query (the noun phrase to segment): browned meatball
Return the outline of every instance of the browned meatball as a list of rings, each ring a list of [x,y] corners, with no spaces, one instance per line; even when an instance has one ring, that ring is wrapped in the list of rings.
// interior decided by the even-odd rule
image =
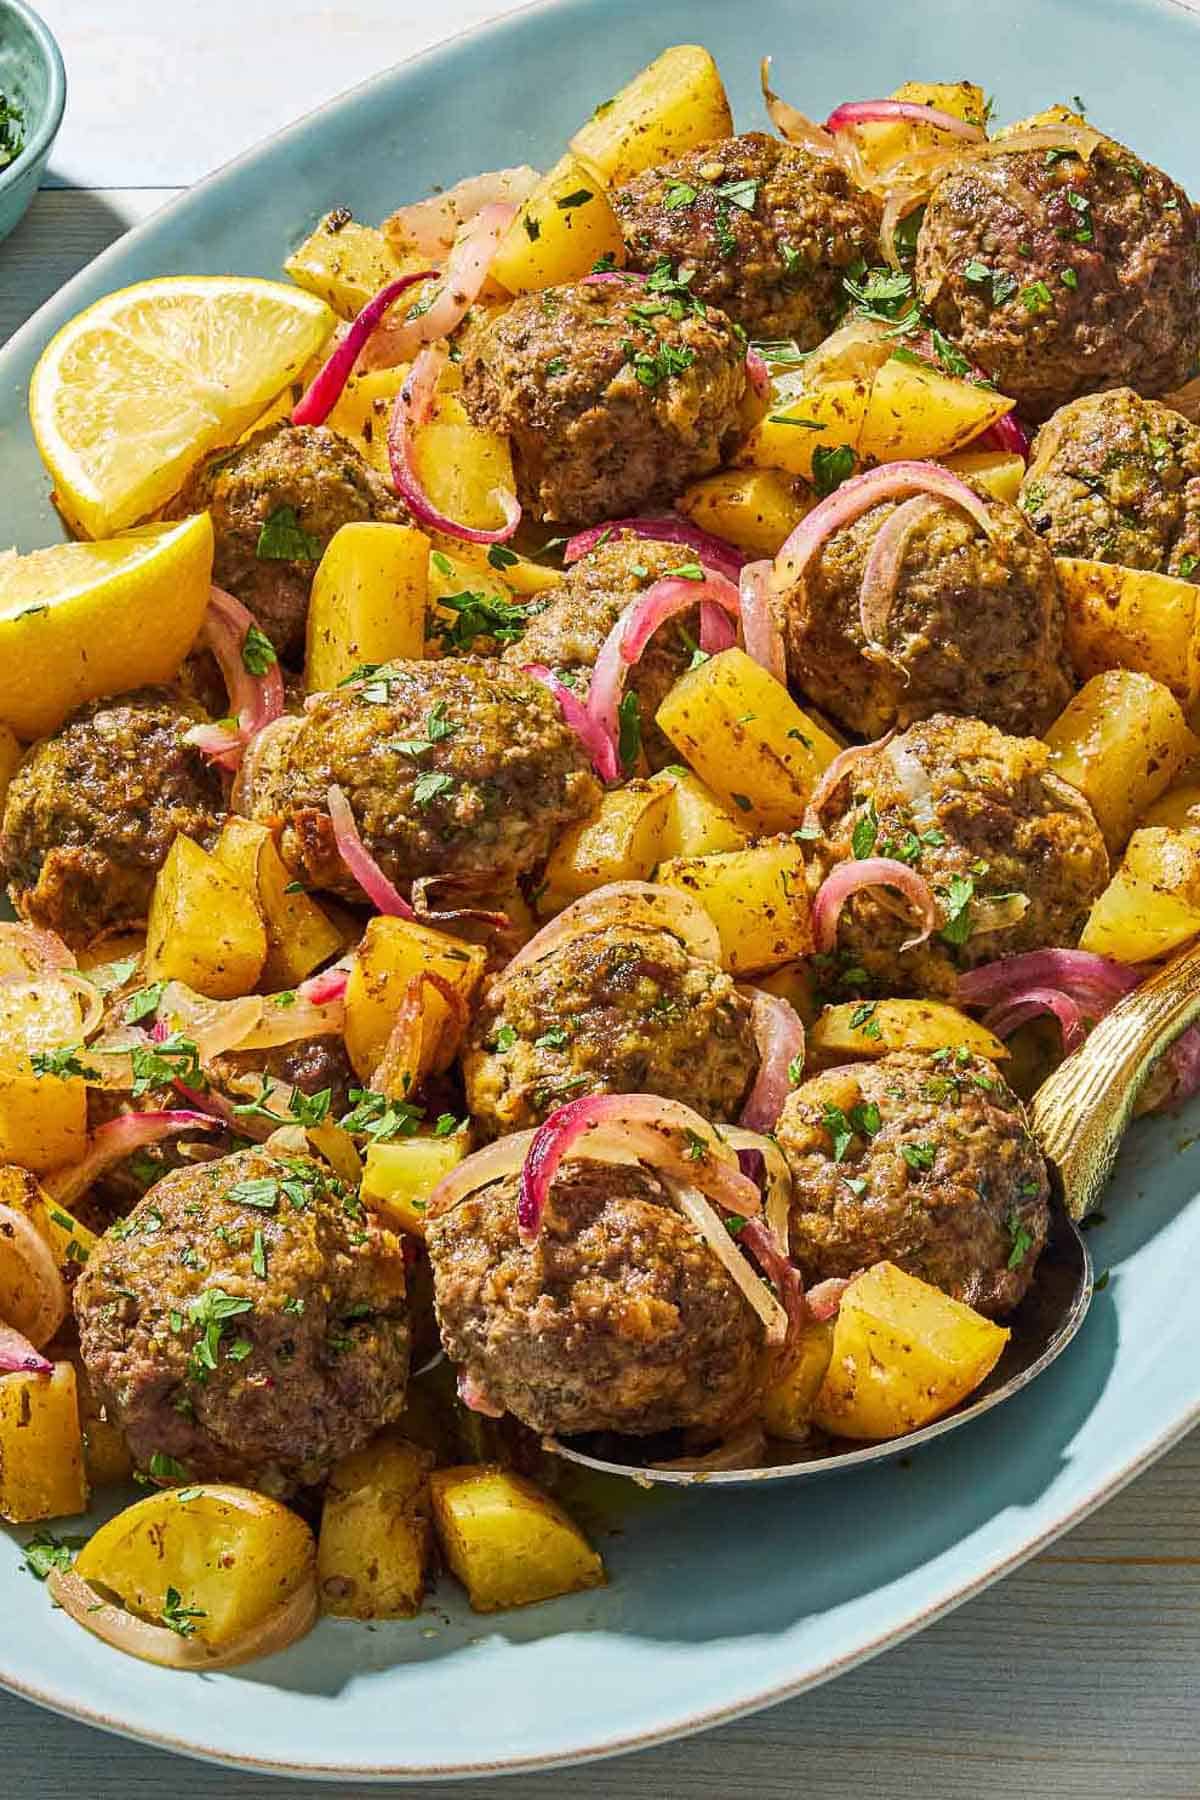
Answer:
[[[537,518],[577,527],[636,512],[675,497],[690,481],[717,468],[741,433],[739,411],[747,391],[743,343],[723,312],[619,280],[552,287],[523,297],[470,332],[463,354],[463,398],[476,424],[510,436],[521,503]]]
[[[281,853],[293,873],[323,888],[362,898],[337,851],[327,805],[330,785],[342,787],[366,847],[393,882],[443,875],[473,892],[490,892],[541,862],[564,827],[592,810],[600,794],[579,739],[564,724],[558,704],[542,684],[499,661],[462,658],[388,664],[365,682],[320,696],[301,720],[287,720],[238,794],[238,804],[279,830]]]
[[[1049,1227],[1049,1186],[1046,1167],[1016,1097],[992,1064],[963,1050],[927,1054],[907,1052],[824,1071],[791,1092],[775,1132],[794,1179],[789,1250],[807,1283],[850,1275],[886,1259],[991,1317],[1009,1312],[1029,1288]]]
[[[1145,394],[1158,395],[1186,381],[1200,352],[1200,260],[1197,255],[1197,221],[1185,192],[1166,175],[1107,138],[1085,160],[1075,152],[1021,151],[962,162],[942,179],[928,203],[918,239],[916,271],[919,294],[938,326],[989,372],[1028,417],[1040,420],[1077,395],[1126,384]]]
[[[407,511],[387,484],[346,439],[327,427],[295,427],[283,422],[257,433],[243,444],[199,466],[170,508],[167,516],[182,517],[208,509],[215,530],[214,580],[249,606],[282,658],[298,663],[303,656],[309,595],[318,562],[333,534],[344,524],[363,521],[408,522]]]
[[[184,742],[184,732],[202,716],[167,689],[144,689],[83,705],[55,734],[32,747],[8,788],[0,831],[0,860],[14,907],[24,920],[58,932],[73,947],[82,947],[104,932],[144,923],[156,876],[176,835],[183,834],[209,846],[224,814],[221,781],[199,751]]]
[[[686,1104],[708,1119],[736,1120],[756,1074],[758,1061],[749,1002],[725,971],[692,956],[669,931],[613,926],[567,938],[538,960],[493,978],[474,1019],[463,1059],[468,1105],[477,1123],[492,1136],[538,1124],[566,1100],[588,1093],[651,1093]]]
[[[688,278],[689,292],[725,311],[754,338],[794,338],[803,350],[814,348],[836,324],[844,305],[843,277],[854,266],[878,261],[879,203],[854,186],[843,167],[757,131],[710,145],[640,175],[613,197],[631,267],[650,273],[662,260]]]
[[[937,904],[937,925],[926,942],[904,952],[899,946],[915,934],[912,907],[891,889],[875,887],[855,892],[841,908],[836,957],[824,966],[831,984],[868,982],[877,992],[954,996],[959,972],[1008,953],[1076,943],[1091,906],[1108,880],[1108,858],[1099,828],[1084,797],[1050,771],[1048,748],[1036,739],[1010,737],[977,720],[936,715],[854,761],[810,815],[814,880],[821,880],[841,862],[883,855],[909,864],[929,883]]]
[[[849,729],[870,739],[939,711],[973,716],[1015,734],[1040,734],[1066,705],[1075,685],[1063,644],[1063,610],[1052,557],[1014,507],[989,498],[990,540],[957,505],[933,501],[901,542],[890,606],[865,611],[872,635],[864,630],[863,577],[870,551],[883,526],[897,511],[897,502],[885,501],[828,539],[799,582],[778,597],[790,682]]]
[[[1139,397],[1131,388],[1121,388],[1080,398],[1059,409],[1038,433],[1019,501],[1032,528],[1043,536],[1055,555],[1120,564],[1195,580],[1200,577],[1200,429],[1166,405]]]
[[[506,649],[503,660],[521,665],[533,663],[549,666],[582,695],[586,694],[594,664],[605,639],[630,601],[662,577],[696,562],[696,552],[686,545],[641,539],[627,531],[605,540],[571,567],[562,586],[553,592],[545,609],[533,616],[520,641]],[[640,704],[641,743],[651,770],[679,760],[677,752],[655,722],[657,709],[680,676],[689,668],[698,642],[699,612],[698,607],[669,620],[657,631],[636,666],[628,673],[625,691],[636,693]]]
[[[372,1222],[357,1197],[313,1161],[248,1150],[212,1163],[169,1173],[101,1240],[73,1291],[82,1353],[94,1391],[124,1432],[136,1463],[145,1468],[156,1453],[175,1459],[190,1478],[242,1480],[274,1492],[319,1479],[335,1459],[360,1447],[403,1409],[410,1348],[403,1257],[397,1240]]]
[[[684,1426],[718,1428],[735,1421],[752,1406],[765,1376],[762,1325],[726,1271],[648,1169],[577,1159],[564,1164],[554,1183],[538,1243],[526,1249],[517,1238],[517,1177],[498,1180],[427,1223],[427,1243],[433,1269],[438,1317],[445,1349],[486,1399],[535,1430],[567,1434],[603,1430],[642,1435]]]

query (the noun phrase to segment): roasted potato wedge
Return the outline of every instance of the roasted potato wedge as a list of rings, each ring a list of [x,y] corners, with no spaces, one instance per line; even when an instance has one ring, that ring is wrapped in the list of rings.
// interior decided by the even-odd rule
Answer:
[[[864,427],[871,391],[870,382],[857,377],[829,380],[798,394],[777,396],[738,452],[737,463],[755,468],[782,471],[794,477],[812,478],[815,452],[847,447],[856,451]]]
[[[678,45],[665,50],[612,98],[598,105],[591,118],[570,140],[571,151],[597,168],[611,187],[617,187],[642,171],[681,156],[691,149],[733,135],[732,116],[720,74],[709,52],[698,45]]]
[[[55,1362],[52,1375],[13,1373],[0,1375],[0,1517],[13,1524],[82,1514],[89,1505],[75,1373],[70,1361]]]
[[[1163,685],[1142,672],[1115,668],[1090,679],[1045,733],[1054,770],[1088,799],[1111,854],[1119,853],[1140,815],[1168,789],[1187,761],[1200,749],[1184,718],[1177,700]]]
[[[490,530],[504,524],[504,510],[496,497],[498,490],[515,491],[515,481],[508,438],[473,424],[455,394],[439,394],[435,416],[414,434],[413,455],[419,480],[434,506],[446,516],[467,526]]]
[[[428,1202],[437,1184],[471,1151],[469,1132],[460,1130],[445,1136],[420,1135],[367,1146],[360,1194],[365,1205],[382,1214],[390,1225],[408,1235],[423,1239]]]
[[[399,259],[379,229],[356,222],[341,207],[325,215],[312,232],[284,262],[285,271],[297,285],[318,296],[343,319],[352,319],[376,292],[411,266],[414,271],[424,265]]]
[[[1083,949],[1127,963],[1138,963],[1167,955],[1200,933],[1200,830],[1150,826],[1132,832],[1123,858],[1107,888],[1094,905],[1080,941]]]
[[[68,1049],[79,1042],[82,1020],[78,1001],[69,988],[51,979],[27,981],[16,979],[0,983],[0,1162],[18,1165],[37,1174],[80,1159],[84,1152],[87,1132],[87,1095],[83,1080],[72,1074],[36,1073],[33,1058]]]
[[[423,533],[402,525],[380,522],[356,522],[341,526],[330,541],[316,571],[307,620],[305,686],[309,693],[333,690],[362,665],[420,658],[424,655],[430,543]]]
[[[1059,585],[1065,604],[1067,649],[1082,682],[1108,669],[1141,671],[1169,689],[1189,718],[1200,701],[1200,588],[1193,582],[1147,571],[1079,559],[1055,558]]]
[[[744,848],[748,842],[747,834],[699,778],[683,767],[670,767],[651,778],[650,786],[667,791],[669,800],[659,844],[659,858],[698,856]]]
[[[997,451],[974,451],[966,450],[939,459],[953,472],[974,483],[993,497],[1012,505],[1016,504],[1026,467],[1019,455]]]
[[[595,814],[564,831],[546,863],[543,885],[536,902],[543,917],[557,912],[584,894],[613,881],[648,879],[664,852],[664,836],[671,807],[671,792],[664,786],[644,781],[633,781],[604,793]]]
[[[860,458],[877,461],[922,460],[946,456],[965,446],[1011,409],[1012,401],[990,389],[895,354],[880,368],[873,383],[857,443]]]
[[[430,1451],[387,1432],[362,1451],[342,1459],[332,1470],[324,1497],[317,1551],[317,1574],[322,1610],[332,1616],[362,1620],[410,1618],[420,1610],[433,1547],[428,1478],[435,1459]]]
[[[676,501],[676,509],[696,525],[729,542],[744,553],[755,558],[773,557],[816,500],[811,491],[775,469],[748,468],[723,471],[694,483]]]
[[[469,1004],[486,964],[486,952],[476,945],[422,925],[394,917],[373,917],[353,959],[345,1000],[345,1042],[352,1065],[363,1080],[368,1080],[382,1059],[398,1013],[411,982],[427,970],[446,983],[458,997],[459,1007],[453,1008],[435,987],[424,985],[421,998],[422,1016],[421,1074],[447,1067],[456,1053]]]
[[[341,950],[344,941],[342,931],[307,893],[297,891],[268,828],[233,814],[226,821],[214,849],[214,856],[254,894],[265,927],[268,949],[259,981],[268,992],[288,991]]]
[[[1174,829],[1200,829],[1200,783],[1184,781],[1169,790],[1143,813],[1137,822],[1139,827],[1162,826]]]
[[[838,1004],[825,1007],[808,1032],[808,1051],[824,1063],[834,1063],[847,1057],[873,1058],[902,1050],[932,1051],[963,1046],[973,1054],[998,1062],[1007,1059],[1009,1053],[1005,1044],[978,1022],[945,1002],[922,999],[886,999]]]
[[[620,225],[606,194],[601,173],[570,152],[545,176],[522,206],[499,245],[489,268],[489,276],[514,296],[585,277],[602,258],[608,257],[611,266],[623,266],[626,251]]]
[[[148,917],[144,971],[147,982],[178,980],[212,999],[234,998],[252,992],[261,978],[268,951],[267,931],[255,895],[246,883],[194,841],[181,834],[173,842],[157,878]]]
[[[768,1436],[787,1441],[804,1442],[811,1429],[813,1408],[829,1368],[833,1348],[834,1330],[833,1321],[808,1318],[801,1329],[795,1349],[784,1367],[772,1380],[765,1393],[761,1412],[762,1424]]]
[[[802,855],[793,840],[784,838],[730,853],[669,859],[660,866],[656,879],[665,885],[679,887],[692,894],[712,917],[721,938],[723,966],[740,976],[768,971],[813,953],[813,940]]]
[[[430,1478],[434,1523],[448,1565],[466,1589],[472,1610],[487,1613],[525,1605],[605,1584],[603,1561],[563,1509],[529,1480],[497,1467],[467,1466],[435,1470]]]

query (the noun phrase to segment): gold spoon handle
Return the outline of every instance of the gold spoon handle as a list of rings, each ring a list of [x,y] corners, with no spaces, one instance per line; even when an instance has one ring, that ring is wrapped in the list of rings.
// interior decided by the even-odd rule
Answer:
[[[1180,1034],[1200,1016],[1200,948],[1199,944],[1167,964],[1121,1001],[1096,1026],[1085,1041],[1038,1090],[1031,1107],[1033,1130],[1047,1158],[1058,1167],[1067,1214],[1078,1222],[1093,1209],[1108,1180],[1138,1094],[1155,1062]]]

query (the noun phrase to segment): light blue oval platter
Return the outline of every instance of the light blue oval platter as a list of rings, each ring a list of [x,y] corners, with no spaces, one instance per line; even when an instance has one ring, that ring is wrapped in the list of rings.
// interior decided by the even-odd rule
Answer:
[[[901,1461],[825,1480],[746,1491],[691,1490],[631,1503],[600,1537],[612,1580],[605,1590],[490,1619],[471,1615],[447,1578],[420,1620],[372,1629],[329,1620],[289,1653],[235,1674],[205,1677],[170,1674],[112,1653],[61,1615],[22,1567],[16,1532],[0,1538],[0,1682],[64,1713],[168,1747],[249,1767],[345,1779],[425,1777],[527,1769],[639,1747],[703,1728],[824,1681],[913,1632],[1027,1558],[1160,1454],[1200,1415],[1200,1317],[1190,1287],[1200,1256],[1200,1158],[1186,1146],[1200,1112],[1133,1131],[1091,1248],[1111,1277],[1074,1344],[1044,1378],[996,1412]],[[161,273],[236,271],[270,276],[324,210],[343,203],[368,220],[471,171],[526,161],[545,167],[590,110],[669,42],[704,42],[718,57],[742,128],[763,125],[755,71],[761,54],[774,53],[777,88],[818,118],[839,100],[884,93],[904,78],[975,79],[995,95],[1002,119],[1081,92],[1094,118],[1200,193],[1200,142],[1180,101],[1180,73],[1200,56],[1200,16],[1150,0],[914,0],[884,7],[875,0],[756,0],[738,7],[697,0],[555,0],[451,43],[345,96],[221,172],[110,250],[53,300],[0,354],[0,543],[33,547],[61,536],[25,420],[28,373],[52,331],[106,290]]]

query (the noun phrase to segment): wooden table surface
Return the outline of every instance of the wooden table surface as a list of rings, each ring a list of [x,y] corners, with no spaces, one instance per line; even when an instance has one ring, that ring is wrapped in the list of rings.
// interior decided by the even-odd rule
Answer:
[[[824,1689],[708,1736],[610,1764],[476,1788],[481,1795],[527,1794],[534,1800],[644,1800],[688,1792],[719,1800],[781,1800],[812,1791],[826,1800],[1004,1800],[1027,1791],[1056,1800],[1192,1800],[1200,1796],[1200,1437],[1194,1436],[1050,1551],[928,1632]],[[38,0],[67,58],[70,89],[67,118],[46,182],[26,222],[0,251],[0,342],[90,257],[216,164],[376,69],[500,9],[493,0],[459,0],[421,20],[398,0],[358,0],[347,9],[305,0]],[[95,1800],[269,1799],[308,1789],[186,1763],[112,1740],[0,1694],[0,1794],[7,1800],[55,1800],[75,1792]],[[341,1800],[381,1790],[337,1787]]]

